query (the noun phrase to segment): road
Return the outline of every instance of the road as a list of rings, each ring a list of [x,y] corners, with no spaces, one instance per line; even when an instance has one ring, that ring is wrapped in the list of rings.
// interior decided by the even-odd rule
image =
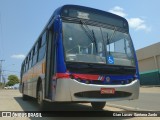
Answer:
[[[28,101],[23,101],[21,96],[22,96],[19,92],[18,90],[0,90],[0,111],[38,111],[38,105],[36,100],[31,98],[32,99],[26,100]],[[72,103],[68,104],[62,104],[54,105],[54,106],[53,110],[51,107],[51,110],[62,111],[93,111],[93,110],[90,104],[75,104],[77,103],[71,104]],[[111,111],[112,110],[116,111],[120,110],[120,109],[109,107],[105,107],[105,110]]]
[[[147,111],[160,111],[160,87],[141,87],[140,92],[139,99],[135,100],[127,101],[129,100],[112,102],[106,103],[109,105],[125,109],[130,110]]]
[[[36,101],[37,100],[32,99],[28,101],[23,101],[21,95],[18,90],[0,90],[0,111],[38,111],[38,105]],[[62,104],[60,105],[54,106],[53,110],[60,111],[80,111],[78,112],[85,111],[93,111],[92,106],[91,108],[90,104]],[[110,105],[106,105],[106,108],[105,106],[104,111],[106,111],[106,113],[112,114],[116,111],[124,111],[126,110],[122,108],[118,108]],[[44,118],[35,118],[29,117],[31,118],[4,118],[0,118],[0,120],[35,120],[35,119],[37,120],[41,119],[43,120]],[[75,120],[75,118],[73,117],[65,117],[61,116],[63,117],[45,117],[45,119],[46,120],[51,120],[55,119],[62,120]],[[87,117],[83,117],[83,120],[98,120],[106,120],[107,117]],[[134,120],[140,117],[118,117],[118,119],[122,120],[125,119],[129,119]],[[151,119],[155,120],[158,118],[154,117],[149,117],[150,120]],[[143,120],[149,119],[145,117],[144,117],[140,118]],[[113,117],[108,119],[113,119],[113,120],[117,118],[117,117]],[[76,118],[76,120],[80,120],[82,118]],[[150,100],[152,100],[151,98]]]

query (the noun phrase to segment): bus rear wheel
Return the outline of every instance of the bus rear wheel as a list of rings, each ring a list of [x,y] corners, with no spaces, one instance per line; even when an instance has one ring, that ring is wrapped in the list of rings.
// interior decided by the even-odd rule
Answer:
[[[102,110],[105,106],[106,102],[91,102],[92,108],[95,110]]]

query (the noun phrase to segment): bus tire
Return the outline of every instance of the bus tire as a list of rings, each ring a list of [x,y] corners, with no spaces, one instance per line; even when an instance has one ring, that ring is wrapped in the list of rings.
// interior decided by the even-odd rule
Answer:
[[[106,102],[91,102],[92,108],[95,110],[102,110],[105,106]]]
[[[42,111],[46,111],[46,103],[43,99],[43,94],[42,83],[40,83],[38,87],[37,96],[37,101],[39,105],[39,110]]]

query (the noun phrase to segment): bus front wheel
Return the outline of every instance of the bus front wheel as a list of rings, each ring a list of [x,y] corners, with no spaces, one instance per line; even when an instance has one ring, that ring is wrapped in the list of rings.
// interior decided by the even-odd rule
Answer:
[[[91,102],[92,108],[95,110],[102,110],[105,106],[106,102]]]
[[[43,100],[43,96],[42,83],[41,83],[38,88],[37,96],[37,100],[39,105],[39,110],[41,111],[45,111],[46,106],[45,105],[45,101]]]

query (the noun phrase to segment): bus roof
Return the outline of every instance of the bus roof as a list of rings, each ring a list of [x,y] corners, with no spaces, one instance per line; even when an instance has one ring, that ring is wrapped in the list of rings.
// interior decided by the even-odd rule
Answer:
[[[83,6],[75,5],[65,5],[57,9],[56,10],[53,15],[53,16],[58,15],[66,17],[75,17],[85,19],[90,19],[94,21],[100,22],[113,25],[114,26],[121,27],[127,29],[128,29],[128,23],[126,19],[122,17],[108,12],[93,8]]]

